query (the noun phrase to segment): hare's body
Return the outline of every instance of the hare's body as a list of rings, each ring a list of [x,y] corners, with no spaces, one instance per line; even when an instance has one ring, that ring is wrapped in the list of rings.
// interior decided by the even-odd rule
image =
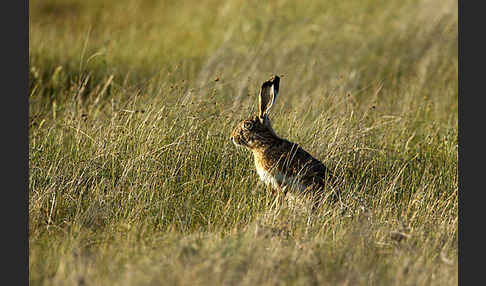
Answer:
[[[238,146],[243,146],[249,149],[253,154],[257,172],[261,180],[275,189],[285,193],[290,190],[295,193],[301,194],[322,195],[327,179],[329,176],[327,168],[318,160],[313,157],[299,146],[285,139],[278,137],[271,126],[268,116],[268,111],[275,100],[278,90],[279,77],[275,78],[264,83],[260,95],[260,114],[241,122],[234,128],[231,138],[234,144]]]
[[[287,140],[278,137],[266,126],[260,123],[257,117],[244,121],[234,129],[232,139],[236,145],[247,147],[253,154],[256,169],[260,178],[264,183],[273,187],[274,189],[285,192],[289,190],[295,191],[299,193],[320,193],[323,189],[327,170],[325,166],[298,145]]]

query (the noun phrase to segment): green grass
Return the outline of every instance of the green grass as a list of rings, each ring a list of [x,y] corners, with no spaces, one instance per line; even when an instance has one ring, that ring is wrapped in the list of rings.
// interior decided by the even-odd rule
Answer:
[[[457,3],[450,1],[306,1],[306,6],[293,1],[107,1],[52,0],[30,2],[29,94],[29,278],[31,285],[457,285],[458,281],[457,112],[458,80]],[[341,204],[326,203],[314,213],[309,212],[305,201],[277,203],[277,199],[258,179],[250,153],[231,144],[229,136],[236,123],[255,112],[259,85],[273,74],[281,75],[281,92],[271,115],[276,134],[300,144],[335,172],[345,193]]]

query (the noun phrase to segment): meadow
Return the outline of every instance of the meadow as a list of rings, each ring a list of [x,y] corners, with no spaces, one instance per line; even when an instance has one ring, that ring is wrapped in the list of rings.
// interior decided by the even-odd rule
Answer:
[[[47,0],[29,2],[29,173],[28,177],[29,285],[458,285],[458,19],[456,2],[435,0],[291,1],[227,1]],[[276,73],[281,77],[279,97],[271,113],[272,126],[280,136],[295,142],[324,163],[338,178],[343,194],[339,203],[324,202],[315,212],[309,211],[306,200],[281,202],[259,181],[250,152],[234,146],[229,139],[233,127],[241,120],[255,113],[260,84]]]

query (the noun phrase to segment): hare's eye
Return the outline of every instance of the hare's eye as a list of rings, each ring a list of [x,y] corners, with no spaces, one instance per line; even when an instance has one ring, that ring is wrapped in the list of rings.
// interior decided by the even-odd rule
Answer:
[[[253,126],[252,122],[247,121],[245,122],[244,123],[244,128],[250,130]]]

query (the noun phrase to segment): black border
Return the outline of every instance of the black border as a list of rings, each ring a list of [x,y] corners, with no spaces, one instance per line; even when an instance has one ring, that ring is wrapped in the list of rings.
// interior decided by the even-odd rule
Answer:
[[[482,139],[485,128],[485,119],[480,115],[485,113],[479,101],[484,95],[484,55],[486,48],[484,41],[484,25],[481,19],[485,17],[484,12],[478,1],[458,0],[458,62],[459,66],[458,77],[458,168],[458,177],[459,187],[458,196],[459,202],[458,225],[459,257],[459,285],[479,285],[483,281],[484,259],[481,249],[485,240],[482,233],[485,214],[481,211],[486,207],[480,196],[484,191],[485,183],[481,179],[485,177],[484,172],[484,144]]]
[[[3,1],[1,19],[3,35],[2,40],[2,55],[4,60],[2,78],[2,125],[4,130],[2,138],[2,158],[3,164],[2,175],[2,197],[4,205],[0,213],[3,222],[2,235],[3,260],[2,279],[3,284],[16,285],[29,285],[29,264],[28,255],[29,251],[28,234],[28,154],[29,150],[28,139],[28,113],[29,108],[28,101],[29,37],[29,0]]]

